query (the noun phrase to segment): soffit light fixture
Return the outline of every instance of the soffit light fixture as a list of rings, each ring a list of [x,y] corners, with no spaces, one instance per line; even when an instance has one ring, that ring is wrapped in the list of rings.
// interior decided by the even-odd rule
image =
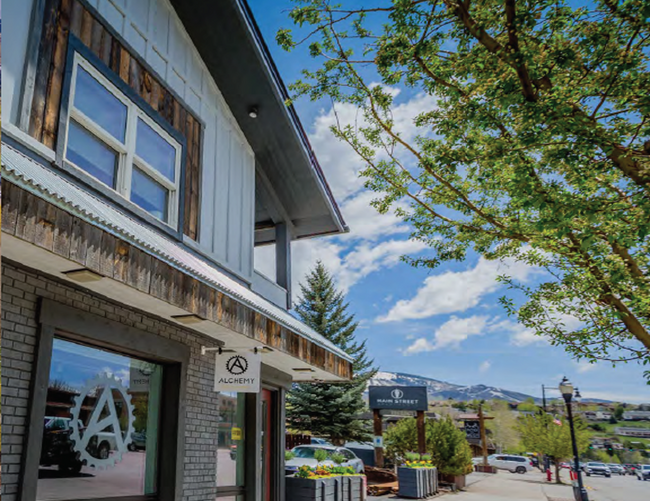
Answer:
[[[315,372],[315,370],[311,368],[293,368],[293,371],[298,372]]]
[[[186,325],[190,325],[199,323],[204,321],[205,319],[197,315],[193,314],[186,314],[182,315],[175,315],[171,316],[172,319],[182,324]]]
[[[259,112],[257,107],[255,106],[251,106],[248,111],[248,113],[249,117],[254,119],[258,117]]]
[[[103,276],[87,268],[71,270],[62,273],[72,280],[81,283],[87,283],[96,282],[102,279]]]

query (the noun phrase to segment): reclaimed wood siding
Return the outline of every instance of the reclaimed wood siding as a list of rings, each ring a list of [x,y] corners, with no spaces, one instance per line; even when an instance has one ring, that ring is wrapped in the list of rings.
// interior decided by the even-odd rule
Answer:
[[[170,91],[171,85],[159,80],[140,62],[139,57],[144,57],[146,46],[141,43],[143,39],[129,22],[132,29],[127,29],[126,15],[117,8],[121,2],[114,4],[107,1],[93,2],[107,21],[98,18],[78,0],[47,0],[40,45],[31,111],[29,131],[30,135],[48,147],[54,149],[57,139],[60,107],[69,33],[74,34],[99,58],[161,115],[170,124],[186,138],[185,183],[183,233],[194,240],[198,240],[199,230],[201,170],[201,148],[202,128],[197,113],[184,106]],[[114,29],[127,39],[137,53],[133,53],[108,31],[103,22],[109,22]],[[129,3],[139,15],[133,14],[133,19],[141,19],[143,5],[149,6],[148,0],[139,0]]]
[[[1,224],[3,232],[40,247],[79,266],[90,269],[108,278],[129,286],[149,295],[220,325],[345,379],[353,377],[350,363],[235,299],[228,296],[203,282],[123,240],[89,223],[3,179]]]

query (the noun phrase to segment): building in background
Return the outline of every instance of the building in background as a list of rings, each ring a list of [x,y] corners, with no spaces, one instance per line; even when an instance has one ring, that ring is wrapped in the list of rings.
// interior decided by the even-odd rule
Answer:
[[[270,501],[284,499],[284,402],[286,389],[295,381],[344,381],[352,377],[350,357],[291,315],[291,241],[346,231],[346,226],[293,108],[285,107],[286,92],[248,8],[241,0],[4,0],[5,40],[12,49],[4,54],[2,81],[2,408],[2,493],[4,501],[100,499]],[[204,348],[230,353],[262,353],[260,393],[214,393],[215,353]],[[259,246],[275,247],[275,275],[268,278],[255,270],[255,248]],[[241,374],[241,361],[229,365],[232,375]]]

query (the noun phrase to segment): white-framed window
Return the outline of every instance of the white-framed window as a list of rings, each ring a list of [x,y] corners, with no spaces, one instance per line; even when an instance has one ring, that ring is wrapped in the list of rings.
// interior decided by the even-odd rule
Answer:
[[[66,137],[64,157],[68,163],[84,171],[168,225],[176,229],[178,225],[182,146],[139,107],[115,86],[92,65],[78,54],[75,54],[70,89],[69,111],[66,126]]]

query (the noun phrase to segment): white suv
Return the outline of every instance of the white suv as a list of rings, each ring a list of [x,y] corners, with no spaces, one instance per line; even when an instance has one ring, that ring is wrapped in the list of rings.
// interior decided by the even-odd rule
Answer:
[[[518,473],[523,474],[534,469],[531,461],[528,457],[499,454],[488,456],[489,464],[499,469],[504,469],[514,473]]]

